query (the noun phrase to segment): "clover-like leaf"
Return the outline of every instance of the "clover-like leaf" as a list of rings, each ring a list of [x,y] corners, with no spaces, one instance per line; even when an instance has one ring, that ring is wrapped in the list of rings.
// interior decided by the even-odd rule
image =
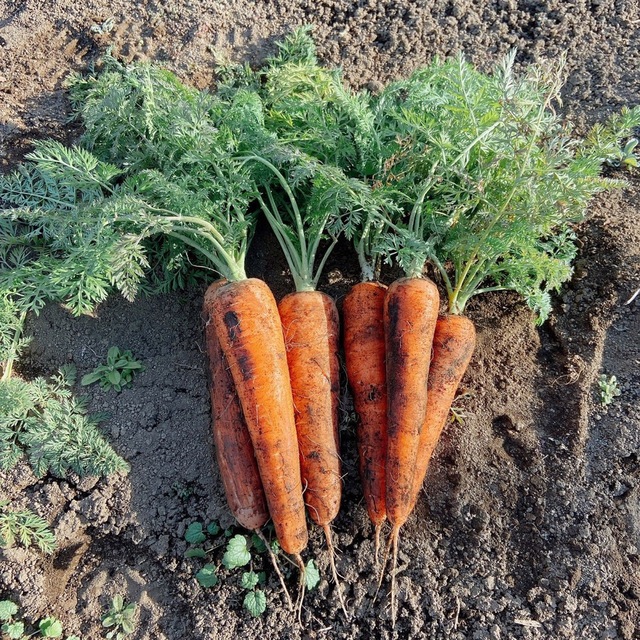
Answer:
[[[248,592],[246,595],[243,602],[243,607],[254,617],[259,617],[266,609],[266,597],[263,591],[259,590]]]
[[[215,566],[209,563],[204,566],[196,575],[197,580],[201,586],[207,588],[215,586],[217,584],[218,580],[216,573]]]
[[[188,527],[185,533],[185,538],[189,543],[194,544],[198,544],[206,540],[206,536],[203,531],[203,527],[202,523],[198,522],[192,522]]]
[[[18,606],[10,600],[5,600],[0,602],[0,621],[5,621],[11,619],[18,611]]]
[[[17,640],[23,637],[25,629],[24,623],[21,621],[15,621],[17,622],[2,624],[1,630],[7,634],[10,640]]]
[[[255,572],[252,571],[248,572],[243,572],[241,580],[241,587],[245,589],[252,589],[258,584],[259,580],[259,576]]]
[[[236,535],[229,540],[222,562],[229,569],[244,566],[249,563],[251,559],[251,555],[247,547],[247,539],[241,535]]]
[[[42,636],[46,638],[57,638],[61,636],[63,631],[62,625],[60,621],[53,617],[48,617],[43,619],[39,623],[39,630]]]

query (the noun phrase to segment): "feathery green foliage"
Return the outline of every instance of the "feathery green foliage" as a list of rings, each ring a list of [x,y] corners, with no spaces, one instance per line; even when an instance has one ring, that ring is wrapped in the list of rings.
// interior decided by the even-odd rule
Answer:
[[[622,138],[640,122],[640,108],[624,111],[604,125],[598,125],[584,141],[573,138],[571,129],[553,109],[560,99],[562,64],[549,70],[533,65],[521,77],[514,73],[514,52],[502,60],[488,76],[476,70],[460,56],[445,62],[439,61],[386,88],[378,98],[385,169],[378,177],[386,186],[402,194],[407,214],[397,233],[389,236],[389,249],[408,273],[420,273],[426,260],[438,267],[447,289],[450,311],[460,314],[471,295],[498,289],[513,289],[520,293],[544,321],[550,310],[550,293],[570,277],[576,250],[572,225],[584,219],[587,205],[594,194],[624,183],[600,177],[603,162],[618,150]]]
[[[111,447],[98,429],[100,418],[87,415],[85,402],[73,396],[70,389],[75,380],[75,372],[68,367],[49,381],[39,378],[29,382],[14,377],[0,381],[0,470],[11,469],[25,455],[38,477],[48,472],[62,477],[69,469],[80,475],[105,475],[115,472],[128,470],[128,465]]]
[[[51,554],[55,549],[56,539],[47,522],[42,518],[29,509],[14,510],[8,509],[9,501],[0,501],[0,547],[11,547],[17,542],[28,548],[34,543],[44,553]]]

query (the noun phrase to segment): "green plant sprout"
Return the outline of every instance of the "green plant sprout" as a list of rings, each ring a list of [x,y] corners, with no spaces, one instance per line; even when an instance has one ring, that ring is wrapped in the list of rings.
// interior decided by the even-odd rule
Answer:
[[[276,567],[276,557],[281,551],[279,543],[275,540],[269,543],[263,536],[255,532],[250,536],[235,533],[234,526],[224,530],[214,521],[205,526],[200,522],[193,522],[188,526],[184,538],[191,545],[185,553],[185,558],[203,558],[206,562],[197,572],[195,577],[202,588],[210,588],[217,585],[223,575],[228,575],[238,568],[249,567],[240,576],[239,586],[247,591],[243,601],[243,606],[252,617],[259,617],[267,608],[267,597],[262,587],[266,584],[267,573],[263,571],[255,571],[253,566],[259,555],[267,553],[271,556],[272,564]],[[320,579],[319,571],[313,560],[309,560],[305,574],[305,588],[311,590],[316,587]],[[215,562],[214,551],[224,547],[222,558]],[[282,576],[278,575],[286,596],[290,600]]]
[[[618,385],[617,379],[615,375],[608,376],[605,374],[601,374],[598,381],[600,396],[600,402],[603,407],[605,407],[611,404],[615,397],[621,396],[621,391]]]
[[[118,594],[112,598],[112,602],[109,610],[102,620],[102,625],[107,628],[114,627],[106,635],[106,639],[122,640],[133,633],[135,629],[135,616],[137,605],[134,603],[125,603],[124,598]]]
[[[86,400],[73,396],[71,388],[75,382],[75,367],[63,367],[57,375],[47,380],[41,377],[28,382],[14,376],[0,381],[0,470],[11,470],[24,455],[27,459],[36,475],[41,476],[48,472],[61,476],[71,470],[82,476],[89,475],[106,475],[119,471],[128,471],[128,465],[112,448],[98,429],[98,425],[104,418],[99,415],[88,415]]]
[[[54,617],[50,616],[44,618],[39,621],[36,629],[30,632],[27,629],[25,622],[17,617],[18,607],[15,603],[9,600],[0,601],[0,631],[10,640],[25,640],[36,637],[41,638],[61,638],[63,634],[63,630],[62,623]],[[71,636],[67,636],[65,640],[80,640],[76,635]]]
[[[81,384],[85,386],[100,382],[101,387],[105,389],[113,389],[119,392],[125,387],[130,385],[136,372],[145,370],[143,364],[134,358],[130,350],[121,351],[118,347],[113,346],[108,351],[106,364],[98,366],[90,373],[82,377]]]
[[[51,554],[55,549],[56,541],[55,536],[45,520],[29,509],[15,511],[6,509],[10,501],[0,501],[0,547],[10,547],[19,541],[23,546],[28,547],[34,544],[42,551],[47,554]]]

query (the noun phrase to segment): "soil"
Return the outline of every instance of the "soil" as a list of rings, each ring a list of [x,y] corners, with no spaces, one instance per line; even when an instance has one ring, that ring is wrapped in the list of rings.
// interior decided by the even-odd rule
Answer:
[[[266,614],[254,620],[243,609],[239,573],[227,574],[218,586],[204,590],[193,577],[204,561],[185,557],[185,530],[194,520],[232,525],[213,458],[200,289],[131,303],[114,297],[92,317],[75,318],[53,305],[28,322],[33,341],[22,366],[23,375],[51,374],[64,363],[75,363],[81,376],[103,361],[109,345],[132,350],[147,368],[120,394],[88,386],[91,411],[107,411],[106,434],[131,466],[130,474],[103,478],[35,478],[25,463],[0,476],[0,494],[45,516],[56,533],[59,548],[52,557],[18,547],[0,551],[0,598],[18,601],[24,618],[34,622],[49,614],[62,619],[66,633],[93,640],[106,635],[99,621],[116,593],[138,604],[135,639],[318,638],[577,639],[640,638],[640,298],[625,304],[640,285],[640,176],[625,173],[630,187],[596,199],[580,232],[580,253],[574,278],[556,298],[554,316],[540,328],[515,294],[489,294],[470,304],[468,312],[478,327],[478,347],[464,383],[463,423],[450,423],[439,445],[415,512],[403,530],[398,580],[399,618],[392,630],[387,581],[377,596],[372,536],[358,481],[353,422],[346,389],[341,427],[345,479],[343,505],[334,527],[339,553],[338,564],[352,619],[342,617],[321,533],[313,529],[306,558],[315,558],[323,576],[318,588],[306,595],[302,628],[288,610],[273,572],[268,572]],[[214,86],[216,52],[254,64],[274,52],[274,42],[298,24],[312,23],[322,61],[344,67],[346,82],[373,90],[433,58],[461,51],[484,68],[515,46],[520,64],[568,57],[563,109],[580,130],[624,106],[640,103],[640,6],[636,0],[411,0],[171,1],[88,0],[82,3],[0,0],[0,169],[12,169],[36,139],[52,136],[71,143],[79,130],[69,122],[64,80],[72,71],[84,71],[109,46],[123,59],[156,59],[199,87]],[[265,278],[279,297],[290,289],[290,279],[267,231],[260,230],[250,258],[250,274]],[[340,300],[356,278],[357,267],[346,245],[335,253],[321,288]],[[596,381],[602,372],[618,377],[621,393],[608,408],[601,405]]]

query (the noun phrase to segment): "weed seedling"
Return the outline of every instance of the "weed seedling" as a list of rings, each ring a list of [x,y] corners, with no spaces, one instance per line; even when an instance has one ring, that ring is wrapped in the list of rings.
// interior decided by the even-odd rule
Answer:
[[[598,381],[600,396],[600,402],[602,406],[607,406],[611,404],[614,398],[620,396],[621,392],[615,375],[608,376],[605,374],[601,374]]]
[[[29,638],[61,638],[63,634],[63,628],[61,622],[54,617],[49,616],[40,620],[36,629],[32,631],[28,631],[25,622],[17,617],[18,607],[15,603],[9,600],[0,601],[0,630],[4,635],[11,640],[26,640]],[[65,640],[81,640],[76,636],[67,636]]]
[[[102,625],[107,628],[114,627],[106,635],[107,639],[122,640],[132,633],[135,628],[135,623],[134,619],[136,610],[136,603],[125,603],[124,599],[121,595],[117,595],[112,598],[112,602],[109,610],[102,620]]]
[[[202,588],[212,588],[238,568],[247,567],[240,577],[239,586],[247,592],[243,600],[243,606],[251,616],[258,617],[267,609],[267,598],[263,588],[267,579],[266,572],[254,570],[254,563],[258,563],[261,554],[268,553],[275,567],[275,558],[281,551],[278,541],[268,542],[264,537],[254,532],[250,537],[236,533],[234,526],[224,530],[214,521],[205,528],[201,522],[192,522],[185,531],[185,539],[191,545],[185,553],[185,557],[205,559],[206,563],[196,572],[195,577]],[[318,583],[320,578],[318,570],[314,562],[310,560],[306,568],[306,589],[313,589]],[[281,573],[277,576],[281,581],[285,595],[289,598]],[[213,552],[223,547],[224,551],[221,558]]]
[[[113,389],[119,392],[125,387],[131,384],[133,378],[136,372],[144,370],[144,366],[134,358],[130,350],[122,351],[117,347],[113,346],[108,351],[106,364],[100,365],[90,373],[85,375],[81,380],[81,384],[84,386],[90,385],[96,382],[100,382],[101,387],[105,389]]]

